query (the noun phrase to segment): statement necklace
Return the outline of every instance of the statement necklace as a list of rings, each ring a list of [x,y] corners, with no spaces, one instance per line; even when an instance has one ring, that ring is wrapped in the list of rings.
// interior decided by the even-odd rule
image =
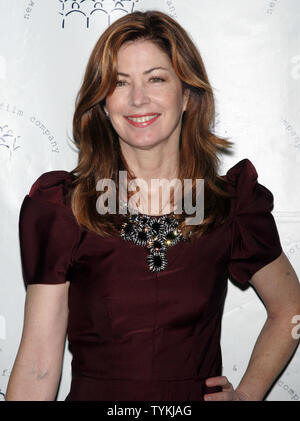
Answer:
[[[151,272],[159,272],[165,270],[167,266],[167,261],[166,254],[168,248],[175,245],[180,241],[187,241],[183,236],[181,231],[178,227],[178,220],[173,216],[171,214],[158,216],[154,216],[137,213],[132,214],[130,213],[125,223],[123,222],[120,232],[120,237],[127,241],[131,241],[137,245],[147,247],[149,251],[149,254],[146,259]]]

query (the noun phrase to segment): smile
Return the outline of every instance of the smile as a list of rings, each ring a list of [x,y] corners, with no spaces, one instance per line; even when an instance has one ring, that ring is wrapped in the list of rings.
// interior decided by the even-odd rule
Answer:
[[[140,127],[141,128],[146,127],[150,125],[160,117],[160,114],[150,114],[152,115],[147,114],[149,115],[139,116],[131,116],[125,117],[128,122],[132,125],[136,127]]]

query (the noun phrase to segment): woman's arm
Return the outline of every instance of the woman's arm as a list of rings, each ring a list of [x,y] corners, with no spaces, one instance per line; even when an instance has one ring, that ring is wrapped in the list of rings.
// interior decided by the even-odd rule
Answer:
[[[300,314],[300,287],[298,278],[286,255],[283,252],[279,257],[269,264],[265,266],[253,275],[251,283],[263,301],[267,311],[267,319],[256,342],[246,371],[235,392],[225,376],[211,378],[206,381],[208,385],[218,385],[223,386],[223,391],[218,393],[208,395],[214,400],[240,400],[261,401],[292,355],[298,343],[297,338],[293,338],[292,331],[295,326],[292,322],[293,317]]]
[[[55,399],[61,374],[63,356],[66,334],[68,314],[68,294],[69,282],[61,284],[51,285],[40,284],[29,285],[27,289],[23,331],[20,345],[9,381],[6,396],[6,401],[51,401]]]

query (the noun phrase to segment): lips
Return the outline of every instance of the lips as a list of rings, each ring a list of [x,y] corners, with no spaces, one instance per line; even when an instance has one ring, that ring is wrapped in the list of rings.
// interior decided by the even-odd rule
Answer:
[[[142,128],[147,127],[155,122],[160,116],[160,114],[154,113],[150,113],[146,114],[140,115],[135,115],[125,116],[125,118],[129,123],[130,124],[135,127]],[[139,119],[139,121],[138,121],[135,119]]]
[[[139,114],[133,115],[129,115],[125,117],[136,118],[145,117],[158,115],[160,113],[147,113],[149,114],[137,115]]]

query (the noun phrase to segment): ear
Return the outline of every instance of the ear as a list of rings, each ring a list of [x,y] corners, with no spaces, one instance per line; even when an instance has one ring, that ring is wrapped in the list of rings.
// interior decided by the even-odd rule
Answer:
[[[186,111],[186,110],[190,96],[190,90],[187,88],[186,88],[183,95],[184,95],[183,102],[183,112]]]

